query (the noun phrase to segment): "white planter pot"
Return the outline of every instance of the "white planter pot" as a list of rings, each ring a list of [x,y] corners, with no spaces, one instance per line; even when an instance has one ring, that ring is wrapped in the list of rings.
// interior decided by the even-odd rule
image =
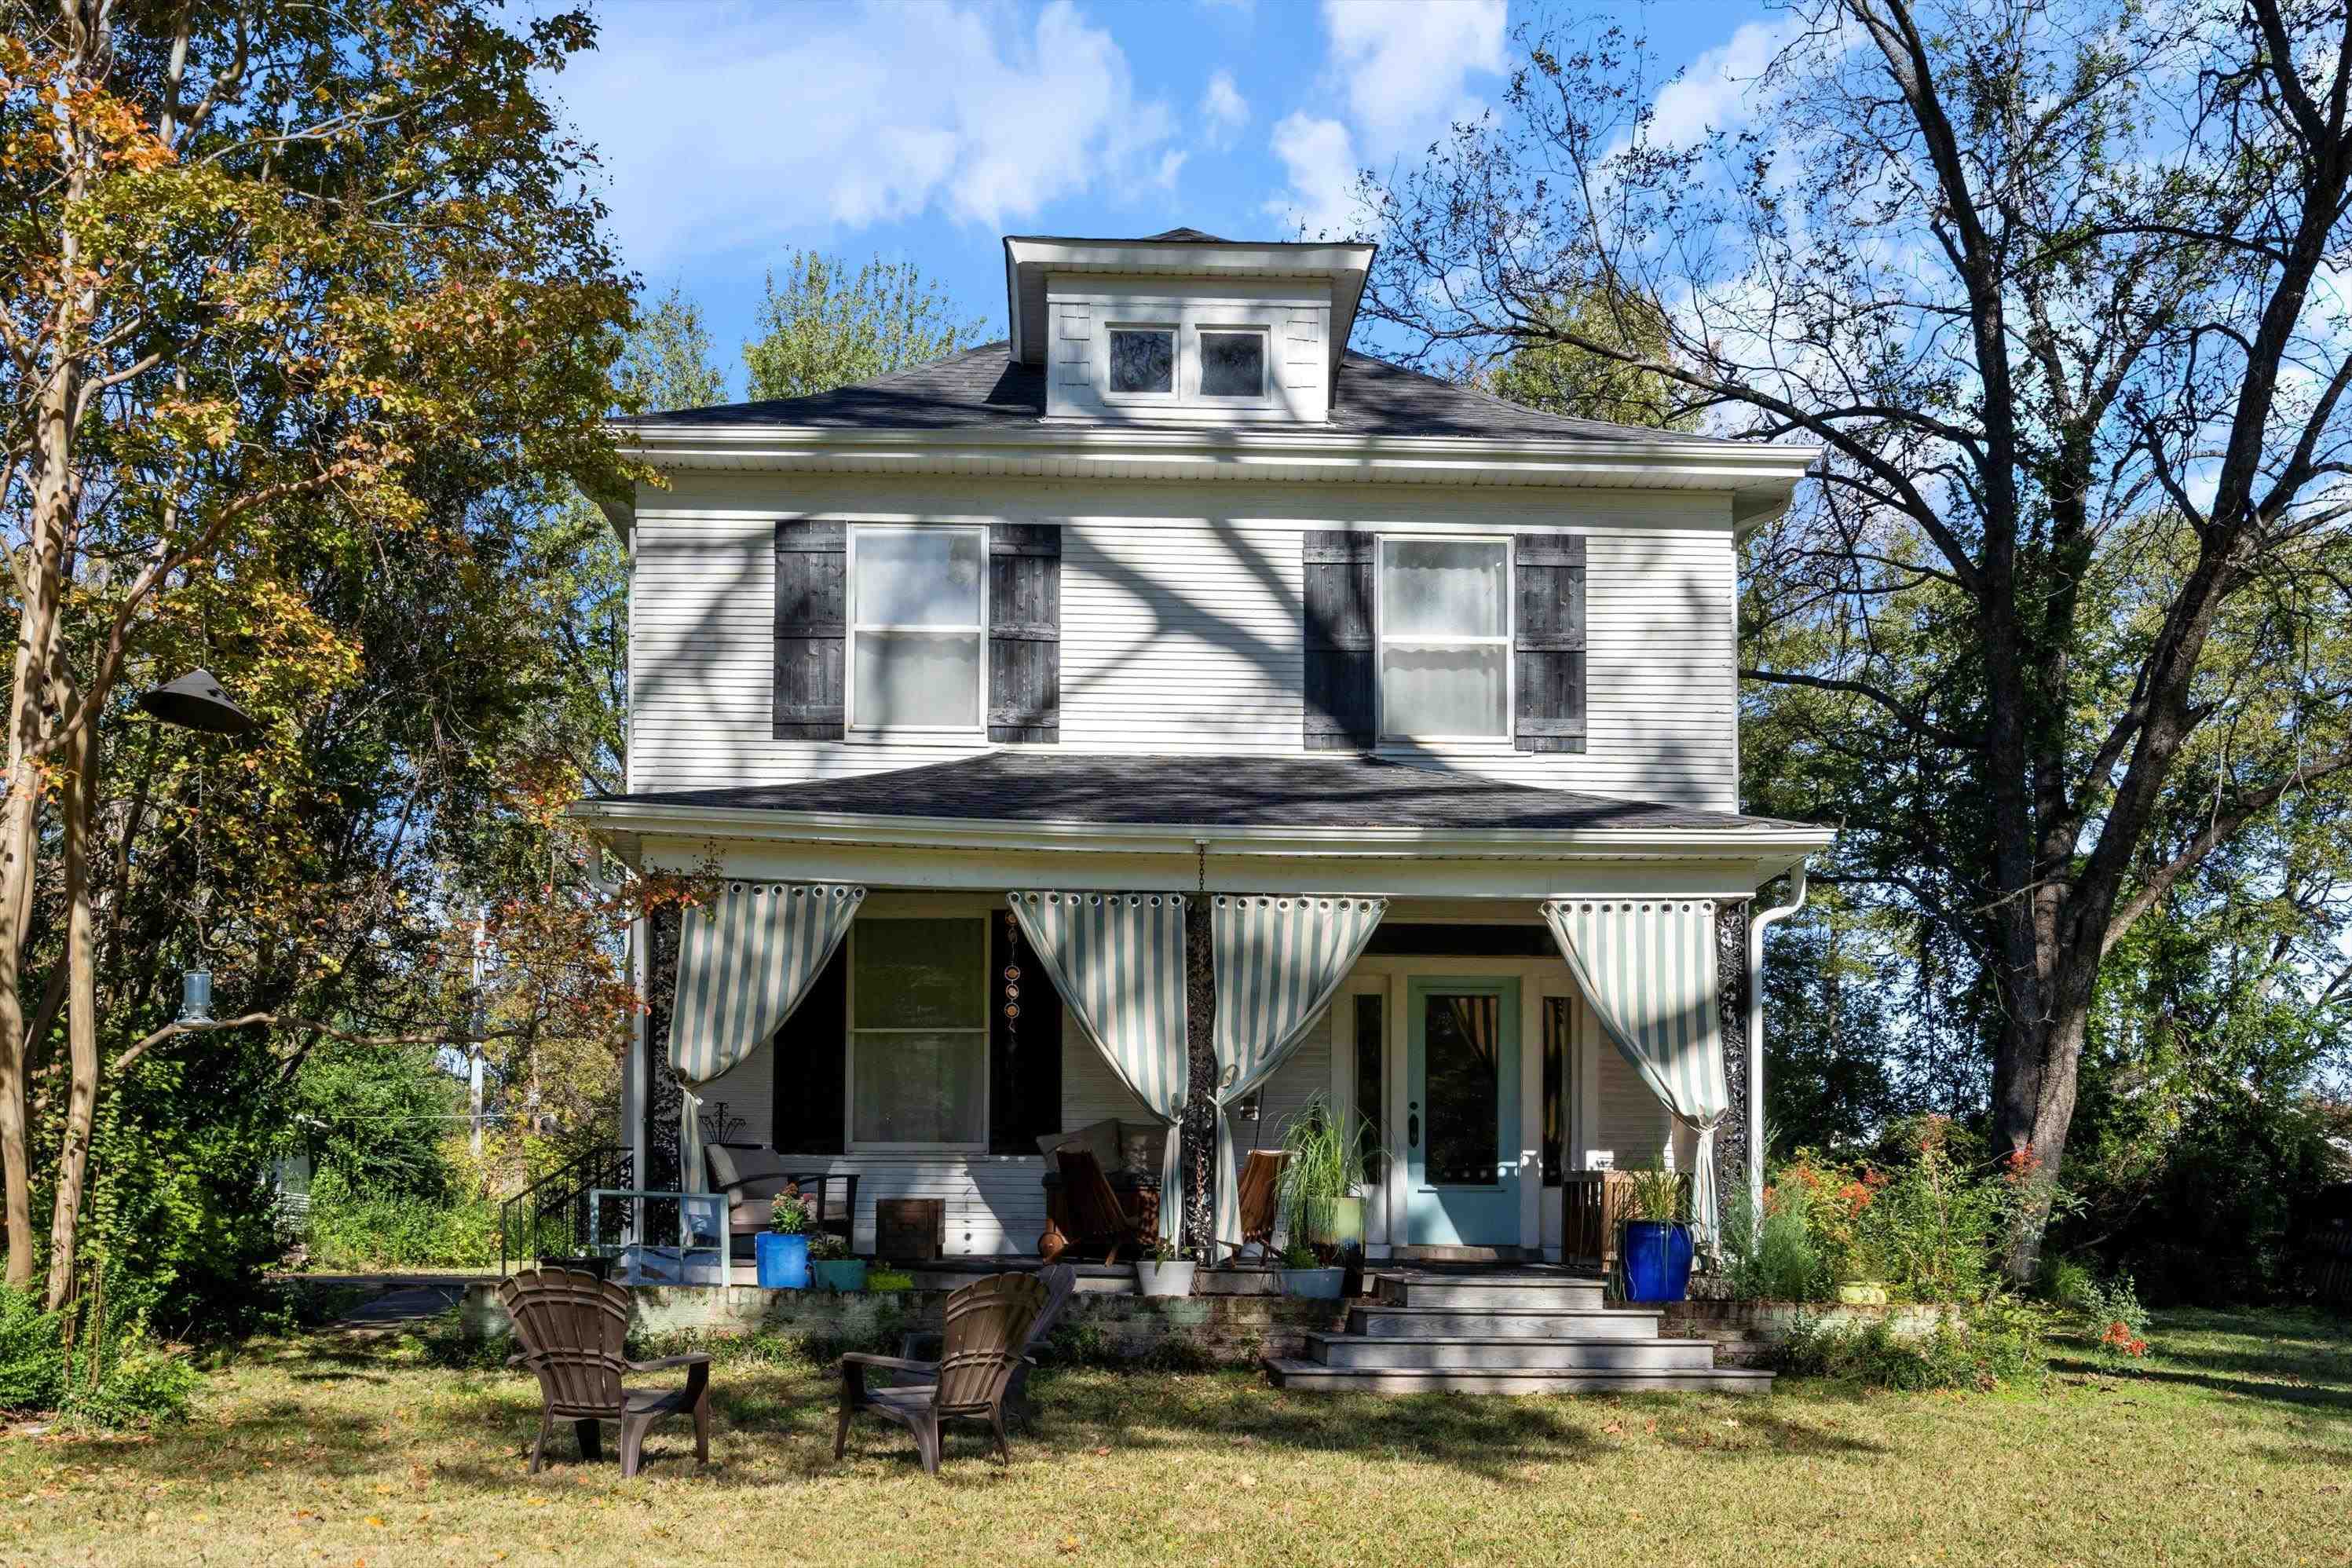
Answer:
[[[1318,1300],[1337,1300],[1340,1297],[1345,1271],[1342,1267],[1296,1269],[1286,1268],[1279,1270],[1285,1294]]]
[[[1192,1293],[1197,1263],[1188,1260],[1163,1262],[1142,1260],[1135,1264],[1141,1294],[1147,1297],[1185,1297]]]

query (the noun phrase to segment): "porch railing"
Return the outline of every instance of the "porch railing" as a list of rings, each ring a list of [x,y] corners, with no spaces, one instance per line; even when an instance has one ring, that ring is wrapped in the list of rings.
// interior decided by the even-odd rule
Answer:
[[[588,1195],[597,1188],[627,1188],[634,1186],[634,1158],[628,1146],[615,1145],[589,1149],[499,1205],[499,1274],[504,1278],[514,1260],[575,1260],[589,1257],[593,1218]]]

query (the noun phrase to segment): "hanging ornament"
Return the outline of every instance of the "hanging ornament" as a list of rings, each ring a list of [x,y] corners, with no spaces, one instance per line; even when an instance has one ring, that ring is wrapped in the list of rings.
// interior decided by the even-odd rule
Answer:
[[[1007,1053],[1017,1053],[1021,970],[1018,964],[1020,935],[1018,918],[1008,910],[1004,917],[1008,957],[1009,961],[1002,971],[1004,998],[1003,1011],[1007,1022]]]

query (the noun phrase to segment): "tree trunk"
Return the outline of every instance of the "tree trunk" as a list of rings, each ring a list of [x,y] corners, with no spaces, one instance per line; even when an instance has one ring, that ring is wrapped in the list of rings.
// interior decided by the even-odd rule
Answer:
[[[68,773],[61,797],[65,831],[64,866],[68,913],[67,961],[69,975],[67,1010],[70,1062],[70,1086],[67,1117],[58,1164],[47,1299],[48,1310],[58,1310],[69,1294],[100,1074],[95,980],[95,936],[91,901],[91,826],[95,819],[98,750],[94,724],[83,723],[68,747]]]
[[[1213,1040],[1215,1003],[1210,896],[1197,892],[1187,904],[1185,921],[1186,999],[1189,1092],[1181,1124],[1184,1250],[1203,1266],[1214,1263],[1214,1148],[1217,1114],[1215,1098],[1218,1071]]]

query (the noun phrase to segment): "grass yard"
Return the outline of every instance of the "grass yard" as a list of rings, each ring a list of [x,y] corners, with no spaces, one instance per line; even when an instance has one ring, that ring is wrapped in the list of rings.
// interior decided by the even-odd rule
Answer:
[[[415,1344],[322,1335],[253,1342],[215,1371],[192,1426],[140,1439],[0,1437],[0,1562],[130,1563],[948,1563],[1767,1564],[2352,1563],[2352,1324],[2284,1313],[2162,1315],[2147,1365],[2117,1377],[2067,1360],[2040,1390],[1975,1396],[1908,1396],[1792,1382],[1769,1399],[1673,1396],[1507,1399],[1283,1396],[1244,1375],[1049,1374],[1035,1385],[1046,1418],[1000,1469],[973,1436],[953,1438],[940,1481],[924,1479],[897,1429],[861,1422],[845,1463],[831,1459],[830,1383],[814,1370],[721,1364],[712,1466],[698,1472],[685,1422],[656,1429],[645,1476],[625,1484],[614,1461],[523,1472],[539,1402],[529,1380],[429,1365]]]

